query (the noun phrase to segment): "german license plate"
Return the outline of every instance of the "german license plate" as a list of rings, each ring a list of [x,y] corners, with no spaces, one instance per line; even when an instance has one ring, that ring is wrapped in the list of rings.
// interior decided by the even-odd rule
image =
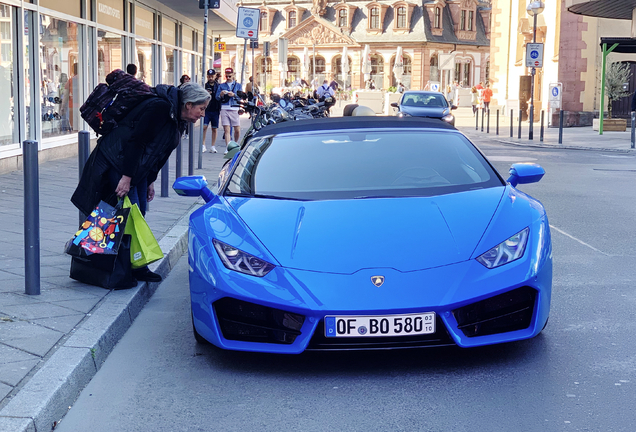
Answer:
[[[435,333],[435,312],[428,312],[428,313],[397,315],[373,316],[325,316],[325,337],[372,337],[395,336],[409,336]]]

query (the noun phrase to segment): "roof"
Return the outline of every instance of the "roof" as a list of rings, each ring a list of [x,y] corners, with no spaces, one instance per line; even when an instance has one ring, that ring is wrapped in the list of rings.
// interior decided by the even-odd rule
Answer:
[[[299,133],[315,131],[322,131],[371,128],[376,129],[399,129],[407,127],[417,128],[451,130],[455,130],[455,128],[447,123],[439,120],[413,117],[407,117],[403,118],[391,116],[366,116],[364,117],[339,117],[291,121],[284,122],[268,126],[257,132],[254,136],[262,136],[277,135],[285,133]]]
[[[618,37],[601,37],[601,41],[600,45],[602,50],[603,44],[607,44],[608,49],[609,48],[616,43],[620,44],[611,52],[618,53],[636,53],[636,38]]]
[[[630,20],[632,19],[632,11],[636,6],[636,0],[593,0],[586,2],[577,4],[569,7],[568,10],[572,13],[589,16],[603,18]]]

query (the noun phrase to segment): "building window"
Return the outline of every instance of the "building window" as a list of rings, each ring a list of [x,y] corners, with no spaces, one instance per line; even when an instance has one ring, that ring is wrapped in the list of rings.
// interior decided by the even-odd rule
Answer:
[[[408,27],[407,26],[406,22],[407,20],[407,12],[405,7],[398,7],[397,10],[397,28],[403,29]]]
[[[326,62],[324,58],[316,55],[315,62],[315,73],[314,70],[314,61],[313,57],[310,58],[310,62],[309,69],[310,77],[306,77],[311,79],[316,88],[317,87],[322,84],[324,79],[326,78],[325,74],[326,68]]]
[[[411,83],[412,65],[410,57],[404,54],[403,55],[403,64],[404,70],[401,82],[405,85],[406,89],[411,87]],[[397,81],[395,78],[395,74],[391,73],[392,86],[397,86]],[[391,61],[391,65],[390,69],[392,72],[395,62],[395,56]]]
[[[261,12],[260,17],[260,26],[259,30],[262,31],[267,31],[268,17],[268,13],[266,12]]]
[[[290,11],[288,15],[288,28],[291,28],[296,26],[297,22],[297,12],[295,11]]]
[[[436,55],[431,57],[430,62],[430,69],[429,80],[432,81],[439,81],[439,80],[438,57]]]
[[[347,27],[348,23],[347,22],[347,10],[345,9],[340,9],[338,12],[338,26],[341,27]]]
[[[370,28],[373,29],[380,29],[380,9],[376,7],[372,7],[370,13],[371,11]]]
[[[435,8],[435,12],[434,27],[440,29],[441,27],[441,8],[437,7]]]
[[[466,30],[466,12],[465,10],[461,10],[460,25],[460,30]]]
[[[301,68],[301,63],[298,57],[290,56],[287,60],[287,68],[288,66],[287,75],[288,84],[289,84],[300,78]]]
[[[474,21],[474,11],[469,11],[468,18],[468,29],[469,31],[473,31]]]

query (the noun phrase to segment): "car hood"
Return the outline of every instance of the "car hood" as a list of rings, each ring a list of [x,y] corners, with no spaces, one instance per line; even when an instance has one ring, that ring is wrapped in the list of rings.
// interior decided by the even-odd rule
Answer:
[[[283,267],[322,272],[350,274],[365,268],[391,268],[404,272],[432,268],[468,260],[482,237],[500,203],[505,187],[492,188],[431,197],[396,198],[319,201],[295,201],[254,198],[226,197],[229,204],[278,262]]]
[[[405,106],[401,106],[400,111],[406,114],[416,117],[423,117],[440,118],[450,113],[450,108],[439,107],[435,108],[431,107],[419,107]]]

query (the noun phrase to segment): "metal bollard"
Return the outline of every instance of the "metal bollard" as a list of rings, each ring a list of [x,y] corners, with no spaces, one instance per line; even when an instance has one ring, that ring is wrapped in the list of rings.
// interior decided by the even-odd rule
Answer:
[[[189,135],[188,158],[188,175],[190,176],[194,175],[194,138],[193,134],[194,130],[194,125],[190,122],[189,129]]]
[[[169,195],[169,164],[167,161],[161,169],[161,197],[168,197]]]
[[[35,141],[23,141],[23,161],[24,183],[24,242],[25,264],[25,294],[30,295],[40,295],[40,228],[39,205],[39,186],[38,143]]]
[[[521,139],[522,120],[522,110],[519,110],[518,127],[518,139]]]
[[[200,134],[198,150],[198,162],[197,167],[198,169],[202,169],[202,161],[203,147],[205,144],[203,141],[203,119],[199,120],[200,124],[199,132]]]
[[[514,137],[513,136],[513,132],[514,116],[513,117],[514,112],[511,108],[510,113],[510,138]]]
[[[636,112],[632,111],[631,114],[631,148],[634,149],[636,145]]]
[[[490,121],[490,110],[488,107],[487,112],[487,123],[486,132],[489,133]]]
[[[499,135],[499,114],[500,116],[499,108],[496,112],[496,135]]]
[[[78,166],[79,180],[81,180],[86,163],[90,155],[90,132],[82,130],[78,134]],[[79,211],[79,223],[80,225],[86,220],[87,216],[83,212]]]
[[[180,142],[176,150],[176,168],[175,170],[176,174],[176,178],[178,178],[182,176],[182,143]]]
[[[485,110],[483,107],[481,110],[481,132],[484,132],[484,126]]]
[[[562,144],[563,140],[563,131],[564,115],[564,111],[562,110],[560,110],[559,115],[559,138],[558,143],[561,144]]]
[[[540,142],[543,142],[544,140],[544,114],[545,114],[544,110],[541,111],[540,122]]]
[[[476,122],[476,131],[480,130],[479,129],[479,109],[477,109],[474,113],[475,118]]]

